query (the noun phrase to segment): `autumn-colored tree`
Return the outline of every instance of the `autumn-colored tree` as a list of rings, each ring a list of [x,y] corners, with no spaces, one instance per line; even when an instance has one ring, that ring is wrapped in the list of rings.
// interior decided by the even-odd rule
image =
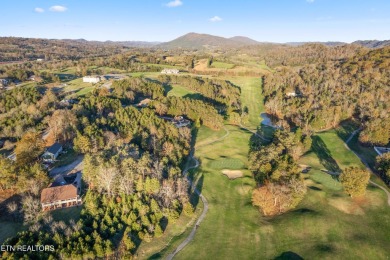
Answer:
[[[77,119],[75,115],[72,111],[68,110],[56,110],[51,116],[48,120],[48,124],[53,134],[56,141],[66,141],[72,139],[75,135],[75,130],[77,122]]]
[[[7,189],[12,188],[16,185],[17,179],[17,175],[15,169],[15,165],[8,159],[0,155],[0,190],[4,190]]]
[[[40,134],[36,132],[27,132],[27,133],[23,135],[21,139],[16,145],[15,151],[16,157],[16,161],[18,165],[27,165],[31,164],[37,160],[39,156],[43,153],[44,147],[44,143],[42,139]]]
[[[258,206],[263,214],[266,216],[271,216],[281,214],[291,209],[295,208],[298,204],[303,198],[306,192],[306,188],[302,179],[291,179],[287,184],[272,183],[270,182],[254,190],[252,196],[252,201],[253,205]]]
[[[370,174],[367,170],[361,169],[357,167],[349,167],[344,169],[342,173],[340,174],[339,179],[344,188],[345,192],[351,196],[352,197],[363,195],[365,194],[367,184],[368,184],[370,178]]]

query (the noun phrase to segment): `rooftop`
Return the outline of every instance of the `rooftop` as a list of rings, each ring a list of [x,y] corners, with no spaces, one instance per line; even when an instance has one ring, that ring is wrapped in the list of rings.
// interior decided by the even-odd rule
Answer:
[[[63,146],[59,143],[55,143],[47,149],[48,154],[49,153],[56,154],[62,147]]]

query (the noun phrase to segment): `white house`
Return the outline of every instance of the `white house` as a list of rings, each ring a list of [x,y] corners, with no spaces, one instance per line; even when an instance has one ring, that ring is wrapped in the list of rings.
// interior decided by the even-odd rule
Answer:
[[[43,161],[46,162],[53,162],[57,159],[58,155],[62,152],[63,148],[62,145],[58,143],[54,143],[53,145],[48,148],[42,156]]]
[[[297,93],[295,92],[290,92],[286,93],[286,96],[291,97],[296,97],[297,95]]]
[[[101,78],[98,76],[84,76],[83,78],[83,82],[90,83],[97,83],[101,81]]]
[[[168,69],[166,68],[162,70],[161,73],[162,74],[179,74],[179,70],[177,69]]]

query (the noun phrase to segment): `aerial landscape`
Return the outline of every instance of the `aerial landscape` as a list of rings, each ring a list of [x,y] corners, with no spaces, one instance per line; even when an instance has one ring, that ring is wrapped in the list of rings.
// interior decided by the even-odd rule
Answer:
[[[311,0],[275,1],[160,0],[142,1],[27,1],[3,1],[0,37],[0,259],[390,259],[390,29],[390,3],[384,0],[362,1]]]

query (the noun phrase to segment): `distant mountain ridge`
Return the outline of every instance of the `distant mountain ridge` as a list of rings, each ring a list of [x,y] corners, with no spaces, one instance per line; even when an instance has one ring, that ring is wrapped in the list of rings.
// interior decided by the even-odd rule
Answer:
[[[364,47],[371,48],[380,48],[388,46],[390,46],[390,40],[385,40],[381,41],[375,40],[360,40],[352,43],[352,44],[356,44],[360,45]]]
[[[285,44],[293,46],[300,46],[306,44],[321,44],[327,46],[333,47],[334,46],[339,46],[344,45],[349,43],[334,41],[329,41],[327,42],[289,42],[285,43]]]
[[[177,48],[190,49],[198,49],[210,47],[214,48],[217,47],[234,48],[241,47],[247,45],[253,45],[261,43],[247,37],[239,36],[228,38],[206,34],[188,33],[173,40],[168,42],[162,43],[155,46],[157,47],[169,49]]]

